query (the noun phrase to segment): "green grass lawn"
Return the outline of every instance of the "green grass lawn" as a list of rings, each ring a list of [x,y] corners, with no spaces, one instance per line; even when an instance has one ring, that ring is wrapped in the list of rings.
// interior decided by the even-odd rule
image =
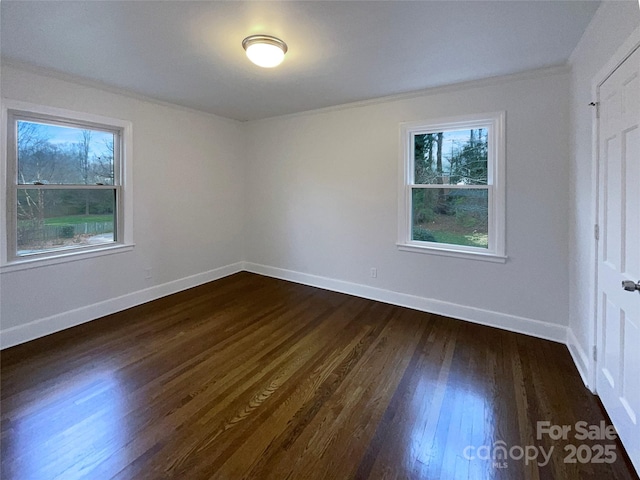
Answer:
[[[99,223],[114,222],[114,214],[104,214],[102,215],[75,215],[55,217],[44,219],[44,224],[47,225],[57,226],[74,225],[88,223]],[[18,220],[19,225],[28,225],[30,221],[28,220]]]
[[[488,244],[488,240],[487,235],[477,234],[460,234],[442,231],[437,231],[431,230],[431,233],[438,243],[445,243],[475,247],[487,248]]]
[[[46,225],[72,225],[88,223],[93,223],[114,222],[114,214],[105,214],[103,215],[76,215],[57,217],[49,218],[44,221]]]
[[[487,233],[482,233],[482,226],[475,226],[479,222],[470,222],[451,214],[435,214],[432,221],[419,225],[420,228],[424,228],[434,237],[436,242],[441,243],[473,247],[488,248],[488,237]],[[484,229],[486,232],[486,225]]]

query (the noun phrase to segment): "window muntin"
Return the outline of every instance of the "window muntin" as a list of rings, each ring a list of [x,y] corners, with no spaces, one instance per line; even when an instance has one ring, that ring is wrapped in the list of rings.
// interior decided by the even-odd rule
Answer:
[[[113,121],[120,124],[103,124],[81,119],[20,110],[7,110],[7,118],[7,240],[7,257],[8,262],[54,258],[63,254],[87,251],[124,244],[123,197],[123,178],[122,167],[124,122]]]
[[[402,181],[399,198],[399,237],[398,244],[401,249],[424,252],[441,250],[471,254],[504,257],[504,113],[464,117],[429,123],[423,122],[402,125]]]

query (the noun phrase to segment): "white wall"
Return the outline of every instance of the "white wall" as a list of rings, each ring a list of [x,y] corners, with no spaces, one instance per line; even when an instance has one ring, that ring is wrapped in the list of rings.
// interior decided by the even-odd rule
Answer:
[[[6,98],[128,120],[133,123],[134,235],[135,247],[133,251],[63,264],[0,274],[0,311],[4,340],[11,342],[26,335],[47,332],[47,326],[34,321],[45,319],[58,328],[92,315],[98,316],[113,308],[123,308],[133,301],[143,301],[157,294],[164,294],[190,285],[184,279],[194,275],[198,276],[192,283],[215,277],[206,272],[242,261],[241,233],[244,209],[242,187],[243,181],[241,124],[217,117],[183,109],[140,100],[10,66],[2,66],[2,95]],[[152,280],[144,280],[146,268],[152,268]],[[101,308],[86,308],[107,301]],[[110,301],[124,295],[128,297],[114,303]],[[75,316],[64,314],[79,309]],[[137,297],[131,293],[143,291]]]
[[[576,348],[572,352],[584,376],[589,368],[586,352],[590,352],[593,339],[592,331],[594,310],[591,296],[595,288],[594,283],[595,247],[593,237],[595,191],[593,187],[592,156],[592,111],[588,105],[592,100],[592,82],[595,76],[640,23],[640,12],[638,1],[603,2],[569,60],[572,68],[571,86],[572,151],[570,159],[571,201],[569,265],[570,286],[569,293],[569,326],[575,337],[569,341]]]
[[[526,76],[439,90],[418,96],[248,123],[245,132],[248,150],[247,185],[247,260],[252,263],[434,300],[442,307],[442,313],[468,312],[509,327],[525,319],[534,331],[536,322],[546,322],[542,327],[567,325],[568,313],[568,257],[569,177],[569,72],[557,69]],[[507,116],[507,264],[501,264],[397,251],[396,244],[399,122],[503,110]],[[378,268],[378,279],[369,277],[370,267]],[[551,327],[541,336],[555,337]],[[258,268],[263,272],[277,272],[272,269]]]

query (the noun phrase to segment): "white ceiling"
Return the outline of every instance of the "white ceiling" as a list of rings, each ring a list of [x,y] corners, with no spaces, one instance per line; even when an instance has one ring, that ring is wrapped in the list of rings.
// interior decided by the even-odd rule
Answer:
[[[565,63],[600,3],[593,1],[360,1],[291,1],[287,2],[141,1],[1,1],[1,55],[7,59],[56,70],[166,101],[243,121],[269,117],[477,79],[513,73]],[[246,35],[267,33],[282,38],[290,47],[283,64],[275,69],[261,69],[248,61],[240,44]]]

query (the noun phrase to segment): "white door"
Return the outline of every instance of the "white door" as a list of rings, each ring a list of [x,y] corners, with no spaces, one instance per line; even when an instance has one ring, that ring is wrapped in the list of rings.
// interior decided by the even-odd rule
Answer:
[[[640,291],[625,291],[622,286],[622,281],[640,282],[640,49],[637,49],[599,88],[599,229],[597,274],[598,290],[597,294],[598,322],[597,341],[598,349],[596,389],[637,471],[640,472]]]

